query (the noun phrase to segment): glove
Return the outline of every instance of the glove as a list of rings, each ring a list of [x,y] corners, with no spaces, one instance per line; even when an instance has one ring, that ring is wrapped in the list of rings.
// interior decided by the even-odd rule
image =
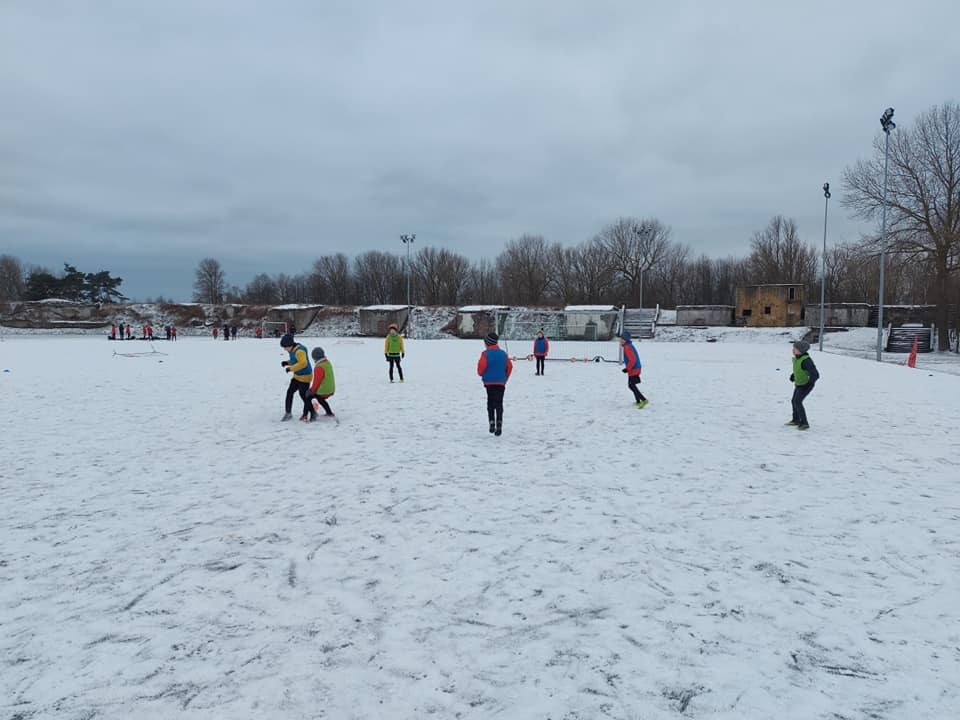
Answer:
[[[794,382],[794,374],[791,374],[789,377],[789,381],[792,382]]]
[[[289,361],[284,360],[284,361],[281,362],[281,366],[283,367],[287,367],[289,365]]]
[[[292,370],[288,367],[286,367],[285,370],[285,372],[290,373],[291,371]]]
[[[405,353],[401,353],[401,358],[405,358]]]
[[[627,368],[623,368],[622,371],[622,373],[628,373],[628,369]]]
[[[386,354],[384,356],[386,361],[389,362],[390,358],[388,354],[384,353]]]

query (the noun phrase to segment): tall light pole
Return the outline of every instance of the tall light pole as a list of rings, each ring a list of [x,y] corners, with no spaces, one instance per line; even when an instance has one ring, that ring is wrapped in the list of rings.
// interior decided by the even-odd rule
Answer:
[[[825,313],[825,285],[826,263],[827,220],[827,214],[828,202],[831,196],[829,183],[824,183],[823,189],[825,200],[824,223],[823,246],[821,277],[820,321],[819,336],[819,351],[823,352],[823,344]]]
[[[410,281],[411,276],[410,251],[412,245],[416,237],[416,234],[405,234],[400,236],[402,241],[406,246],[407,250],[406,256],[407,274],[407,308],[411,307],[411,295],[410,290],[411,286]]]
[[[641,239],[645,238],[651,235],[654,229],[645,223],[638,226],[634,226],[633,230],[637,237]],[[643,309],[643,284],[644,268],[641,261],[639,280],[639,293],[640,309]]]
[[[885,134],[884,174],[882,200],[882,214],[881,243],[879,275],[879,302],[877,322],[876,358],[879,363],[882,359],[882,343],[884,299],[884,275],[886,244],[887,218],[887,194],[888,156],[890,132],[896,127],[893,121],[894,110],[891,106],[885,110],[880,119],[882,129]]]

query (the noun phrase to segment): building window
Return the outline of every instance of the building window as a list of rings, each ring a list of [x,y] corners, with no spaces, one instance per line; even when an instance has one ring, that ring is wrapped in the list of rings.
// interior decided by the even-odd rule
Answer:
[[[752,314],[752,310],[746,308],[742,310],[742,317],[750,317]]]
[[[792,287],[791,286],[788,290],[788,299],[793,302],[796,298],[796,288]]]
[[[764,313],[765,315],[769,315],[773,312],[771,306],[765,306],[764,309]]]

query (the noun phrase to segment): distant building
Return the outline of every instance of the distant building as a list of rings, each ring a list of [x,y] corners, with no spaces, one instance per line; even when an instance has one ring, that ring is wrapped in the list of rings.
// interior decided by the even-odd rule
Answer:
[[[402,333],[407,334],[409,330],[411,309],[408,305],[391,305],[373,305],[360,308],[358,312],[360,329],[360,336],[384,337],[388,332],[390,324],[396,324]]]
[[[737,288],[736,295],[736,317],[738,325],[750,327],[793,327],[806,324],[805,297],[805,289],[802,283],[784,284],[750,285]]]

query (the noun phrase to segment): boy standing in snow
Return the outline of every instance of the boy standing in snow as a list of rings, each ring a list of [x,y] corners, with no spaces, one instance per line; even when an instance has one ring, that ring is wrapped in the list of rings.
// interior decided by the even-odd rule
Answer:
[[[536,363],[536,370],[535,375],[543,376],[544,372],[545,359],[549,352],[549,342],[545,337],[542,329],[538,331],[533,347],[533,353]]]
[[[399,375],[399,382],[404,382],[403,372],[401,366],[401,360],[405,355],[404,339],[398,332],[398,326],[394,323],[389,324],[389,331],[384,342],[384,350],[385,358],[389,364],[389,377],[391,384],[394,380],[394,367],[395,365]]]
[[[789,379],[795,386],[792,398],[792,419],[786,425],[795,426],[800,430],[807,430],[809,427],[803,401],[812,390],[820,376],[812,358],[808,354],[810,344],[802,340],[798,340],[792,344],[792,372]]]
[[[289,421],[292,417],[292,410],[293,396],[298,393],[303,402],[303,413],[300,419],[305,421],[316,417],[316,413],[307,394],[312,378],[312,370],[305,345],[296,342],[291,334],[287,333],[281,337],[280,345],[289,355],[289,359],[281,362],[286,372],[292,374],[285,398],[285,413],[281,421]]]
[[[628,374],[628,387],[634,395],[635,404],[638,409],[642,409],[648,404],[648,400],[639,390],[637,386],[640,382],[640,377],[642,370],[642,364],[637,351],[633,344],[631,334],[625,330],[620,333],[619,338],[623,356],[622,360],[625,366],[621,372]]]
[[[498,347],[498,336],[495,332],[491,332],[484,338],[485,348],[478,361],[477,373],[481,378],[487,393],[487,410],[489,425],[489,432],[498,436],[502,434],[503,400],[505,387],[513,368],[512,361],[505,351]]]
[[[312,408],[312,399],[316,398],[325,411],[326,416],[331,417],[335,416],[326,400],[335,393],[335,380],[333,368],[322,347],[315,347],[311,353],[314,364],[312,380],[307,393]],[[311,416],[311,420],[317,418],[315,413]]]

